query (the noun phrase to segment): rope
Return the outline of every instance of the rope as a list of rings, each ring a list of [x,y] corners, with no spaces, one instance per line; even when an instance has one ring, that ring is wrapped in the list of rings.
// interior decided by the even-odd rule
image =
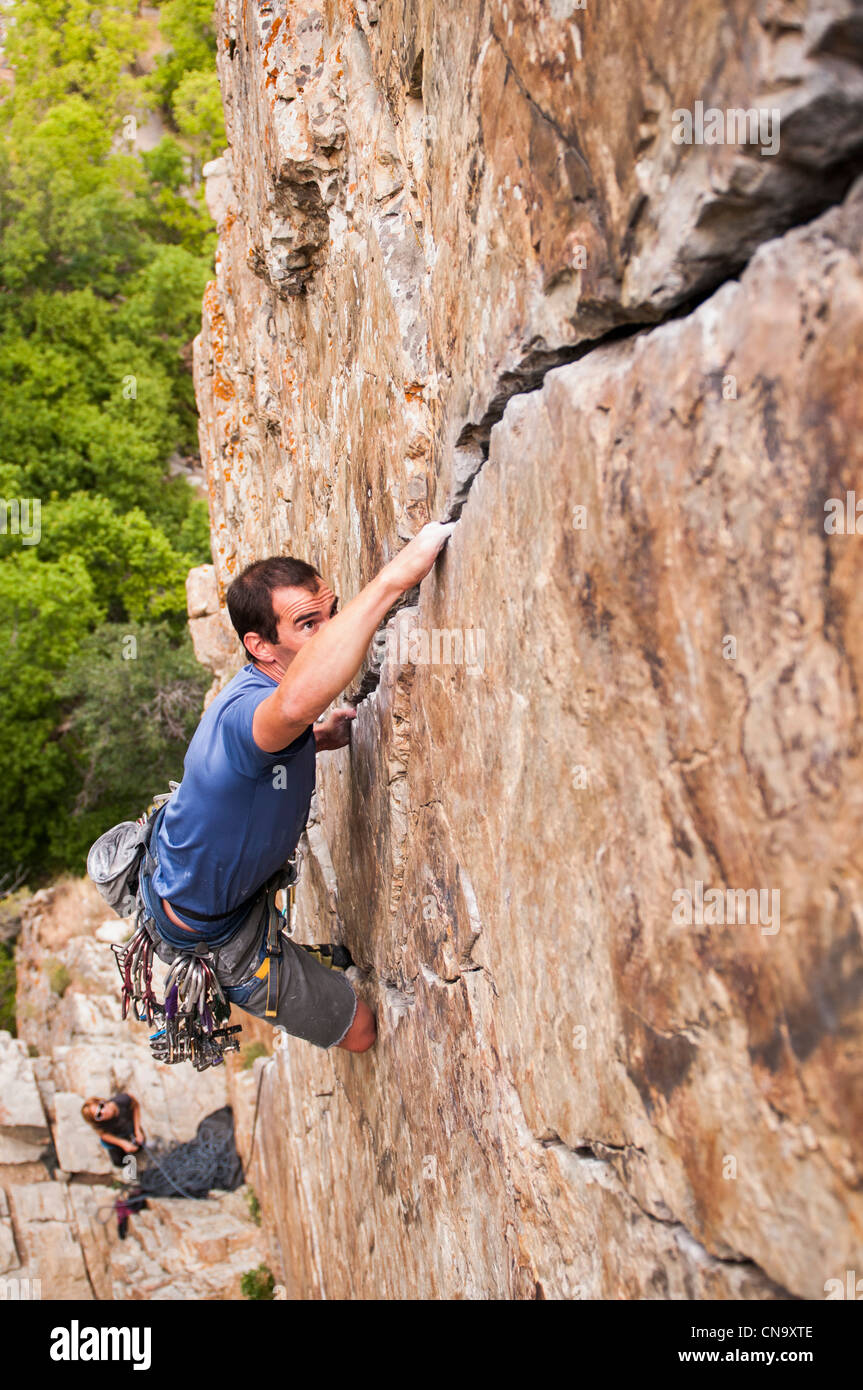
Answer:
[[[180,1195],[191,1200],[207,1200],[207,1198],[195,1198],[181,1188],[171,1177],[165,1170],[159,1162],[155,1154],[146,1143],[141,1146],[162,1174]]]
[[[269,1066],[275,1059],[275,1055],[271,1055],[260,1069],[256,1097],[251,1146],[246,1166],[250,1172],[251,1169],[256,1137],[256,1131],[262,1082],[264,1074]]]

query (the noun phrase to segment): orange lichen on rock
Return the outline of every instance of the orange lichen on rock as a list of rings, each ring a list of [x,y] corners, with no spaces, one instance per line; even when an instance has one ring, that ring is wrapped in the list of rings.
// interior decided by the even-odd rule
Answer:
[[[236,395],[233,385],[218,372],[214,374],[213,385],[213,392],[219,399],[227,401],[233,399]]]
[[[268,38],[262,49],[263,58],[265,65],[269,54],[269,50],[283,22],[282,17],[278,15],[275,19],[270,29]]]

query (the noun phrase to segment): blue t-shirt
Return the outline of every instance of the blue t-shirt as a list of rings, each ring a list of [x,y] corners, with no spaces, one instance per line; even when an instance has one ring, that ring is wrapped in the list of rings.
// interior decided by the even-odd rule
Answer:
[[[200,937],[217,935],[225,930],[225,920],[292,855],[307,821],[316,775],[316,748],[312,724],[280,753],[264,753],[254,742],[252,727],[255,708],[275,690],[277,683],[248,662],[207,708],[186,752],[183,780],[168,802],[155,837],[159,867],[152,879],[153,888]],[[183,915],[183,907],[198,913],[223,916],[221,923],[198,922]]]

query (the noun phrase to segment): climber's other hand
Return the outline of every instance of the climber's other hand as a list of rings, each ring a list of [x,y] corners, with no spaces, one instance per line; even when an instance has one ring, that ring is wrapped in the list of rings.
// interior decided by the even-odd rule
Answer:
[[[418,584],[430,571],[440,551],[454,530],[456,522],[445,523],[429,522],[419,532],[385,568],[390,577],[394,578],[403,593]]]
[[[316,751],[328,751],[348,746],[350,726],[351,721],[356,718],[356,710],[348,705],[333,710],[327,719],[314,725],[314,732],[316,747]]]

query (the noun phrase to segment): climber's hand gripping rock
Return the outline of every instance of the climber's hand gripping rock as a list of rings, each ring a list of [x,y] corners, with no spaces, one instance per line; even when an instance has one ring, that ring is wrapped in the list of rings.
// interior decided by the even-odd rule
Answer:
[[[455,528],[456,522],[444,523],[432,522],[425,525],[413,539],[385,567],[382,573],[394,579],[401,592],[411,589],[429,574],[440,551]]]
[[[331,712],[327,719],[315,724],[316,752],[335,750],[350,745],[350,725],[352,720],[356,718],[356,708],[349,706],[341,706]]]

